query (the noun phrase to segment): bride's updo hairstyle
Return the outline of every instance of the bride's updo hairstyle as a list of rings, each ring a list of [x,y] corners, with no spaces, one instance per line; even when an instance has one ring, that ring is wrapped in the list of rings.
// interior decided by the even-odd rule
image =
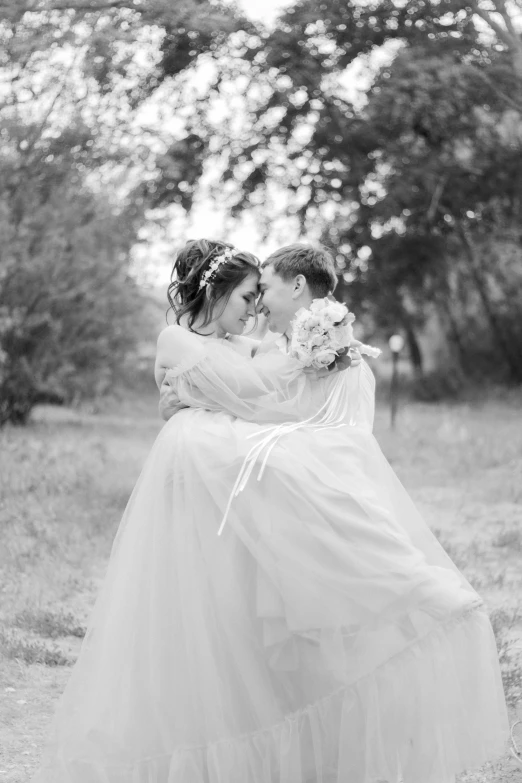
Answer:
[[[249,275],[253,273],[260,275],[260,262],[252,253],[236,250],[232,245],[222,242],[203,239],[199,240],[189,240],[176,257],[167,294],[168,301],[178,324],[183,316],[188,315],[188,327],[191,331],[196,320],[200,319],[199,328],[205,327],[223,312],[233,290]],[[227,257],[211,272],[212,262],[228,250]]]

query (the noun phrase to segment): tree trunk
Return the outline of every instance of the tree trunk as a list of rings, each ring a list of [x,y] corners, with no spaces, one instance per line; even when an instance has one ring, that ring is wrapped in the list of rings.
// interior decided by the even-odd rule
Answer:
[[[465,227],[458,223],[458,232],[465,251],[465,258],[473,280],[483,305],[493,335],[494,341],[502,355],[509,370],[511,379],[518,382],[522,381],[522,360],[512,348],[509,340],[505,334],[503,327],[495,311],[494,305],[490,299],[487,284],[482,274],[474,243]]]
[[[414,375],[418,378],[423,378],[423,360],[422,351],[411,322],[408,318],[403,321],[409,352],[410,359]]]
[[[437,299],[438,305],[442,309],[448,324],[449,330],[448,338],[455,350],[461,370],[466,374],[469,369],[468,355],[464,344],[459,325],[450,303],[448,291],[446,296],[442,295]]]

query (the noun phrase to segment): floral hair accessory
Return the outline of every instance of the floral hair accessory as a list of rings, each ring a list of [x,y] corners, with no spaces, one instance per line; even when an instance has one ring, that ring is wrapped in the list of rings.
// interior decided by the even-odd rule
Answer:
[[[199,285],[199,289],[207,287],[211,282],[217,271],[222,264],[232,260],[234,253],[231,249],[227,248],[224,251],[213,259],[209,267],[202,276]]]

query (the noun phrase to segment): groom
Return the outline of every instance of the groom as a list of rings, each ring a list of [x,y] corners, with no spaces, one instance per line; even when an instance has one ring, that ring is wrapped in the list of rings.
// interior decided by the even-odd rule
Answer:
[[[314,299],[331,296],[337,284],[337,277],[333,258],[327,250],[321,247],[307,244],[293,244],[278,249],[263,262],[261,277],[259,283],[260,296],[256,307],[257,313],[265,317],[268,330],[257,349],[257,353],[263,353],[274,350],[288,351],[288,345],[291,332],[291,322],[299,308],[308,308]],[[162,417],[167,421],[178,409],[172,407],[172,391],[166,387],[166,394],[160,393],[159,411]],[[356,346],[336,364],[339,370],[357,366],[362,360]],[[315,374],[327,374],[326,369]]]
[[[270,333],[265,336],[257,351],[262,353],[272,349],[274,345],[286,352],[291,332],[291,322],[299,309],[309,307],[313,299],[331,296],[337,284],[337,277],[333,259],[329,252],[320,246],[314,246],[307,244],[293,244],[278,249],[264,261],[259,285],[260,295],[257,305],[257,313],[265,316]],[[355,347],[344,360],[344,368],[357,365],[362,360],[358,351]]]

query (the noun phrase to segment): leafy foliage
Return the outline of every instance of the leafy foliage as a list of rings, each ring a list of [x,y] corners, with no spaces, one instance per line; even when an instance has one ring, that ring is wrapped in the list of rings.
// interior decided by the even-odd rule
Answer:
[[[520,307],[508,292],[521,289],[515,262],[508,272],[495,261],[502,243],[512,258],[519,258],[522,181],[522,41],[512,6],[502,3],[411,0],[405,3],[387,0],[364,3],[300,0],[283,13],[275,28],[240,40],[232,67],[227,60],[207,99],[195,108],[195,124],[207,126],[206,138],[219,136],[219,156],[233,214],[266,203],[273,184],[288,195],[288,213],[298,215],[304,231],[322,226],[322,240],[333,248],[339,264],[341,292],[366,313],[368,324],[387,331],[404,330],[417,371],[423,368],[417,333],[428,318],[438,317],[454,359],[467,373],[497,367],[499,376],[522,381]],[[384,49],[387,62],[377,68],[362,100],[347,89],[350,67]],[[238,128],[231,113],[208,127],[211,110],[232,82],[242,90],[242,125]],[[238,67],[238,58],[248,64],[248,71]],[[208,141],[207,152],[216,158]]]
[[[101,195],[91,191],[80,177],[82,132],[82,128],[71,147],[72,131],[43,145],[38,156],[33,152],[30,169],[25,167],[23,156],[17,155],[15,145],[4,134],[5,150],[0,198],[3,209],[3,236],[10,238],[1,250],[0,323],[1,366],[0,375],[0,421],[24,422],[35,403],[43,401],[61,402],[101,392],[106,387],[123,356],[136,340],[135,314],[139,311],[139,295],[125,271],[129,250],[135,239],[135,226],[124,210],[119,212]]]
[[[104,392],[146,327],[140,293],[128,272],[131,253],[150,211],[173,203],[189,211],[202,167],[204,144],[197,134],[183,129],[159,139],[146,135],[133,121],[142,104],[165,80],[183,76],[203,55],[216,56],[223,41],[245,22],[233,9],[203,0],[128,2],[121,0],[5,0],[0,5],[0,23],[2,95],[0,103],[0,224],[3,240],[0,250],[0,423],[24,423],[36,402],[64,402]]]
[[[272,29],[246,19],[234,5],[206,0],[4,0],[0,4],[0,70],[3,88],[0,109],[0,222],[4,239],[0,252],[0,421],[24,421],[38,399],[66,400],[104,388],[136,336],[137,291],[127,274],[130,253],[146,221],[175,209],[190,211],[202,177],[215,170],[215,191],[234,215],[253,207],[267,221],[272,193],[285,194],[285,209],[333,248],[338,264],[341,294],[356,306],[369,329],[404,332],[417,374],[423,373],[423,358],[418,336],[427,320],[437,319],[446,335],[450,357],[464,372],[493,372],[516,381],[522,380],[520,297],[522,94],[522,42],[513,3],[505,2],[438,0],[374,0],[370,3],[300,0],[286,8]],[[134,122],[142,107],[153,104],[160,115],[167,103],[171,120],[163,129]],[[364,63],[371,69],[364,95],[353,93],[349,76]]]

